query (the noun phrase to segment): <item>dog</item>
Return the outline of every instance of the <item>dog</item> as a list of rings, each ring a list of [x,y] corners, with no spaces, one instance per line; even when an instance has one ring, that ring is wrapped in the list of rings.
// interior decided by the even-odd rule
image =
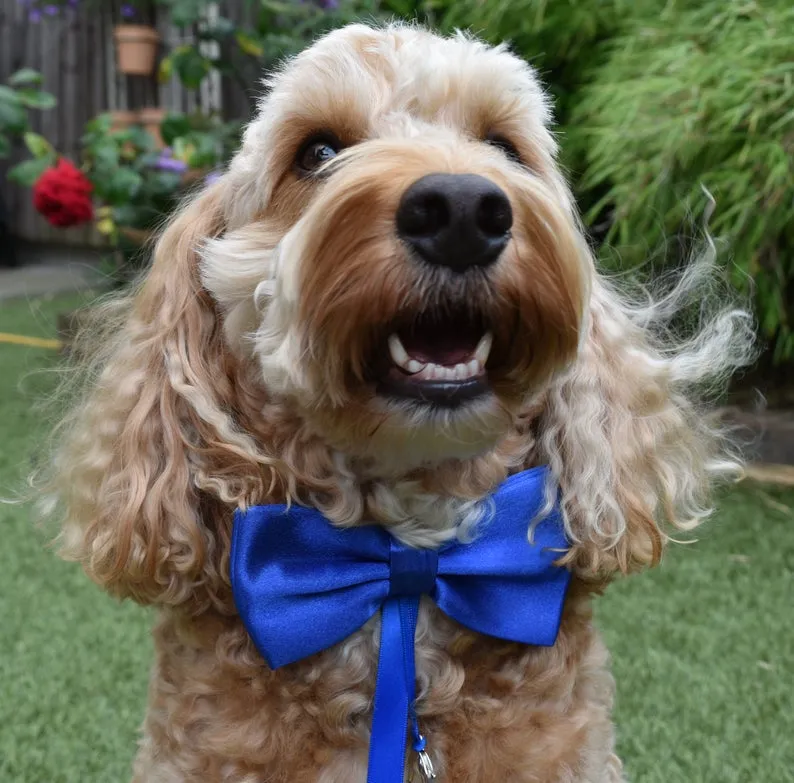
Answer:
[[[697,328],[681,338],[669,323],[704,288],[712,262],[694,263],[660,296],[629,295],[598,271],[557,158],[549,100],[531,67],[501,46],[492,47],[462,33],[445,38],[415,26],[349,26],[326,35],[275,74],[228,170],[181,209],[159,239],[151,268],[125,301],[106,311],[85,393],[61,427],[45,502],[61,524],[60,551],[112,595],[157,607],[156,650],[142,739],[134,764],[134,783],[364,783],[367,773],[378,651],[379,616],[330,648],[278,669],[267,665],[240,618],[229,577],[234,514],[262,503],[314,509],[339,529],[377,524],[404,546],[431,549],[471,539],[492,493],[512,474],[546,465],[545,512],[557,503],[568,546],[555,564],[572,575],[554,644],[530,645],[475,632],[422,599],[416,634],[416,707],[433,770],[420,770],[413,749],[405,760],[404,779],[484,783],[613,783],[624,780],[611,718],[614,690],[607,652],[592,621],[592,601],[614,577],[656,565],[675,529],[691,529],[710,513],[713,488],[742,469],[731,440],[704,408],[703,389],[716,389],[752,356],[752,321],[740,307],[704,311]]]

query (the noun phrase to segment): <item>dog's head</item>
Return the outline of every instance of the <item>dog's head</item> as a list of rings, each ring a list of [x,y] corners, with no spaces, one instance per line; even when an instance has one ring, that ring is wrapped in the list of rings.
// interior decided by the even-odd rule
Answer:
[[[416,527],[417,507],[453,525],[456,506],[439,499],[477,500],[512,470],[541,462],[551,466],[572,547],[569,558],[584,575],[600,575],[658,562],[664,540],[660,517],[680,527],[704,516],[711,482],[736,467],[692,395],[749,358],[745,315],[733,310],[705,320],[700,331],[681,342],[663,340],[665,322],[700,288],[699,265],[659,302],[632,303],[598,277],[556,160],[547,102],[530,67],[509,53],[460,36],[445,40],[414,27],[351,27],[329,34],[278,73],[228,172],[178,213],[158,243],[153,264],[118,323],[110,320],[86,397],[67,420],[55,462],[51,496],[64,512],[63,550],[109,590],[145,601],[227,605],[231,507],[252,502],[292,500],[317,505],[336,523],[400,520]]]
[[[228,343],[240,354],[256,356],[268,392],[292,401],[326,439],[344,451],[386,459],[400,467],[483,452],[505,434],[514,416],[540,395],[553,375],[575,357],[587,304],[592,265],[555,162],[547,102],[531,69],[515,56],[461,36],[446,40],[412,27],[378,31],[355,25],[333,33],[299,56],[274,81],[225,180],[226,231],[202,249],[201,280],[222,311]]]

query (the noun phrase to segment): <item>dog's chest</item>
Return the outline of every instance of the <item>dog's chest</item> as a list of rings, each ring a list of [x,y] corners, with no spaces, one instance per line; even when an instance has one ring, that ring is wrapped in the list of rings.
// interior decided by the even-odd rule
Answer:
[[[240,779],[273,783],[357,783],[365,780],[377,663],[379,622],[376,618],[341,644],[307,660],[273,671],[267,667],[237,618],[212,614],[194,617],[165,613],[155,632],[157,662],[152,675],[145,747],[174,764],[190,763],[180,774],[210,783],[239,783]],[[558,641],[553,648],[527,647],[472,633],[447,618],[427,600],[422,604],[416,636],[418,716],[441,781],[520,780],[510,775],[520,765],[534,771],[533,782],[568,780],[556,773],[577,763],[585,729],[595,719],[607,731],[611,688],[605,653],[590,625],[589,603],[569,596]],[[416,770],[416,758],[409,758],[409,769]]]

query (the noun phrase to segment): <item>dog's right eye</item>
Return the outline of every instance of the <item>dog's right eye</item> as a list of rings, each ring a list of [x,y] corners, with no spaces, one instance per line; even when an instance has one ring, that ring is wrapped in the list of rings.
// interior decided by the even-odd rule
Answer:
[[[508,159],[515,163],[522,164],[522,159],[515,145],[508,139],[498,134],[490,133],[485,138],[486,143],[501,150]]]
[[[338,154],[342,146],[338,139],[331,134],[324,134],[311,137],[301,147],[296,157],[296,166],[300,174],[311,174]]]

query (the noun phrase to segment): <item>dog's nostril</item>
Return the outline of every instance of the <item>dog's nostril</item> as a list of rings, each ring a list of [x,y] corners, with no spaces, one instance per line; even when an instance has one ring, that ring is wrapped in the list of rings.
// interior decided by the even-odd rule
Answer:
[[[501,237],[508,233],[512,226],[513,218],[511,206],[504,194],[496,192],[485,195],[477,208],[476,219],[477,226],[485,235],[496,238]]]
[[[417,198],[407,199],[398,213],[397,222],[399,233],[407,237],[425,237],[434,235],[447,226],[450,220],[449,208],[446,200],[442,195],[430,192],[421,194]]]

